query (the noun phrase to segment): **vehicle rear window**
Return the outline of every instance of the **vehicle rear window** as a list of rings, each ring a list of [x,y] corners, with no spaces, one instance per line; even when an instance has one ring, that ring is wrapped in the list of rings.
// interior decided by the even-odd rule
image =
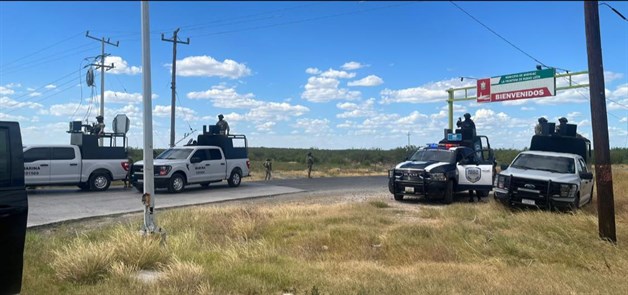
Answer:
[[[53,148],[52,154],[53,153],[52,159],[55,160],[67,160],[74,159],[75,157],[75,152],[73,148]]]
[[[33,148],[24,152],[24,163],[28,163],[40,160],[50,160],[51,156],[50,155],[50,148]]]
[[[210,149],[209,151],[210,155],[210,159],[213,160],[218,160],[222,159],[222,155],[218,149]]]
[[[9,146],[10,142],[9,141],[9,133],[7,128],[0,128],[0,186],[6,187],[10,185],[11,179],[11,173],[10,175],[11,167],[11,158]]]

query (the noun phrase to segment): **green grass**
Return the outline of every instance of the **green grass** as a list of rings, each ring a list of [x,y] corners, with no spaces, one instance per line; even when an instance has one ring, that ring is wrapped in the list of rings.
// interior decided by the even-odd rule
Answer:
[[[294,203],[236,206],[224,205],[159,211],[159,224],[168,231],[167,244],[161,247],[159,237],[142,237],[137,230],[141,220],[138,216],[99,226],[78,223],[28,231],[26,244],[23,294],[281,294],[285,292],[296,294],[524,294],[624,294],[628,287],[628,248],[624,245],[628,235],[628,196],[621,192],[628,190],[628,168],[614,169],[618,244],[614,245],[598,239],[595,203],[574,214],[528,210],[509,210],[494,202],[469,204],[461,202],[446,206],[396,202],[387,194],[370,198],[363,202],[326,204]],[[159,274],[151,284],[136,279],[139,270],[152,270]]]

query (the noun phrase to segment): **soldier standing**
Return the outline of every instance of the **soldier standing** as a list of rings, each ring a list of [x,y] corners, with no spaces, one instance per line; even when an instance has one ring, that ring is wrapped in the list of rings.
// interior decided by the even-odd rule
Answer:
[[[268,158],[263,164],[263,165],[265,169],[266,174],[265,176],[265,180],[270,180],[272,176],[271,174],[272,170],[272,163],[270,158]]]
[[[461,128],[462,129],[471,129],[474,137],[476,134],[476,127],[474,122],[471,118],[471,116],[469,113],[465,113],[464,116],[465,120],[463,122],[460,117],[457,123],[456,122],[457,127]]]
[[[97,123],[94,124],[91,133],[98,136],[98,137],[102,137],[104,134],[104,130],[105,126],[104,121],[104,117],[101,115],[97,115],[99,116],[96,116]]]
[[[543,124],[548,122],[546,118],[542,117],[541,116],[538,120],[538,124],[536,125],[534,131],[535,129],[535,135],[541,135],[542,133],[542,124]]]
[[[561,128],[565,129],[568,122],[567,118],[563,117],[562,117],[560,118],[559,119],[559,125],[557,125],[555,129],[556,133],[560,134],[560,132]]]
[[[311,152],[308,152],[306,160],[308,172],[308,178],[311,178],[311,173],[314,162],[314,160]]]
[[[218,117],[219,121],[216,124],[218,127],[220,131],[219,131],[221,135],[228,135],[230,130],[228,123],[224,120],[224,116],[221,114],[219,114]]]

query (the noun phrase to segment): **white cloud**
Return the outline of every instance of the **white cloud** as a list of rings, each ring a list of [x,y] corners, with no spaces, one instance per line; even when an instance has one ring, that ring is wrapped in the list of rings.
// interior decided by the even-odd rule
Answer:
[[[57,86],[53,84],[49,84],[44,87],[46,89],[53,89],[57,88]]]
[[[268,132],[272,131],[272,128],[277,124],[274,122],[264,122],[266,123],[259,124],[255,126],[257,130],[257,131],[264,132]]]
[[[8,87],[0,86],[0,95],[11,95],[15,93],[16,92]]]
[[[344,71],[340,71],[332,69],[328,69],[328,70],[320,74],[321,77],[339,79],[344,79],[353,78],[357,75],[355,73],[351,73]]]
[[[251,71],[247,66],[230,59],[226,59],[221,62],[209,56],[192,56],[182,59],[184,60],[177,61],[177,75],[182,76],[191,76],[214,77],[214,76],[235,79],[250,75]],[[169,63],[166,67],[172,67]]]
[[[359,104],[349,102],[339,103],[335,106],[340,109],[346,111],[335,116],[341,118],[350,118],[363,117],[374,116],[376,113],[374,109],[375,101],[376,99],[372,98],[361,104],[357,105]]]
[[[355,70],[365,67],[366,66],[361,64],[361,63],[353,61],[349,62],[348,62],[342,65],[341,68],[348,71]]]
[[[13,115],[2,113],[0,113],[0,121],[19,121],[17,122],[24,121],[30,121],[30,119],[26,117],[17,115]]]
[[[628,122],[628,117],[623,117],[620,121],[621,123]]]
[[[38,92],[33,92],[28,95],[30,97],[38,97],[42,95],[42,93]]]
[[[10,83],[5,86],[8,88],[19,88],[23,86],[19,83]]]
[[[135,66],[129,66],[128,63],[119,56],[107,56],[105,59],[105,65],[109,65],[114,64],[114,68],[107,72],[113,74],[122,74],[133,75],[140,74],[142,71],[141,67]]]
[[[276,102],[269,102],[257,107],[253,108],[246,114],[245,119],[251,121],[255,122],[268,121],[278,121],[287,120],[291,117],[297,117],[301,116],[306,113],[309,112],[309,108],[299,105],[291,105],[284,102],[280,103]]]
[[[74,103],[68,103],[64,104],[59,104],[53,105],[49,107],[49,114],[53,116],[81,116],[84,114],[88,113],[90,109],[90,105]]]
[[[4,108],[6,108],[10,109],[21,108],[28,108],[32,109],[41,108],[44,106],[42,104],[31,102],[21,102],[14,100],[11,99],[7,97],[0,97],[0,104],[4,110]]]
[[[382,97],[380,103],[384,104],[397,103],[421,103],[444,102],[446,101],[448,95],[446,90],[452,88],[457,88],[461,87],[472,86],[473,84],[469,82],[462,82],[458,79],[451,79],[436,82],[432,82],[416,87],[396,90],[392,90],[387,88],[381,91],[380,93]]]
[[[582,113],[580,112],[571,112],[567,114],[567,117],[570,118],[576,118],[582,116]]]
[[[196,111],[185,107],[175,106],[175,115],[177,118],[181,118],[187,121],[195,121],[199,119],[196,114]],[[171,115],[171,105],[164,106],[162,105],[156,105],[152,112],[155,117],[165,117],[169,118]]]
[[[229,88],[223,85],[217,85],[208,90],[201,92],[188,92],[187,97],[191,99],[210,99],[215,107],[228,108],[251,108],[261,106],[264,102],[256,100],[253,93],[241,94],[237,93],[235,88]]]
[[[370,75],[366,77],[359,80],[348,82],[347,86],[364,86],[368,87],[373,86],[377,86],[383,84],[384,82],[381,78],[375,75]]]
[[[315,136],[319,136],[328,134],[331,132],[331,128],[329,126],[330,121],[327,119],[315,119],[303,118],[297,120],[293,127],[297,129],[302,129],[304,133]]]
[[[359,91],[352,91],[343,88],[339,88],[339,82],[337,79],[325,77],[310,77],[305,87],[305,90],[302,94],[302,98],[312,102],[327,102],[332,100],[343,99],[351,100],[359,98],[361,94]]]
[[[533,107],[521,107],[521,110],[524,111],[532,111],[536,109]]]
[[[306,71],[307,74],[316,75],[321,74],[319,73],[323,73],[317,68],[307,68]]]
[[[120,92],[110,91],[106,90],[105,93],[105,102],[118,103],[131,103],[135,104],[143,102],[143,95],[140,93],[132,93]],[[153,94],[152,99],[158,98],[158,94]]]
[[[556,96],[545,97],[532,99],[536,104],[543,105],[556,105],[572,103],[588,103],[589,99],[588,91],[580,89],[570,89],[559,92]]]

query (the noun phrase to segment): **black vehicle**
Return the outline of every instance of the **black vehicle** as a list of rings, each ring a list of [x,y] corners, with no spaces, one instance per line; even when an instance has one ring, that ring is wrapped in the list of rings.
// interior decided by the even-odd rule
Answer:
[[[395,200],[402,200],[405,195],[415,195],[442,198],[444,202],[448,204],[453,202],[454,193],[467,190],[476,192],[479,197],[487,196],[492,188],[493,180],[495,173],[495,163],[493,154],[487,136],[476,136],[459,129],[455,133],[451,133],[449,129],[445,131],[446,138],[438,144],[433,144],[420,148],[403,162],[397,165],[389,171],[389,180],[388,184],[389,190],[393,195]]]
[[[21,292],[23,261],[23,254],[27,222],[28,208],[28,202],[24,182],[24,168],[20,128],[17,122],[0,122],[0,294],[17,294]]]

